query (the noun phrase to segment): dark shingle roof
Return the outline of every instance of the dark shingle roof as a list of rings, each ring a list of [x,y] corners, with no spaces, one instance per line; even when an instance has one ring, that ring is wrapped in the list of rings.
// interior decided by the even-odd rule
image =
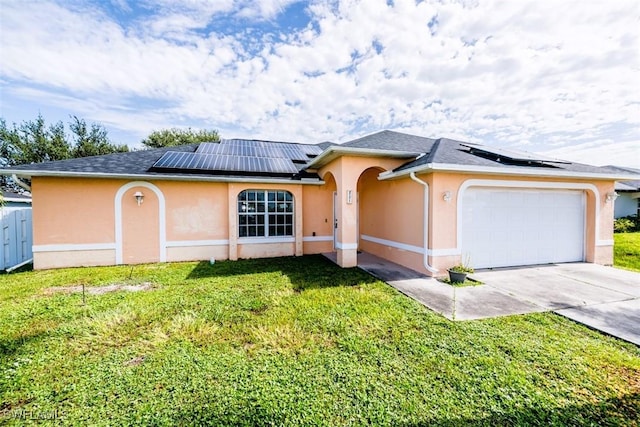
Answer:
[[[199,146],[207,144],[194,144],[89,157],[57,161],[21,165],[4,169],[10,173],[19,173],[24,170],[26,175],[51,175],[55,174],[73,176],[86,176],[101,175],[134,177],[139,176],[165,178],[182,178],[193,177],[197,179],[205,179],[210,176],[214,179],[224,179],[232,180],[240,177],[272,179],[312,180],[319,181],[317,174],[305,172],[305,162],[289,158],[288,154],[293,153],[299,155],[294,157],[299,158],[300,153],[305,153],[304,157],[309,160],[322,150],[315,145],[249,140],[222,140],[220,146],[226,141],[240,141],[263,148],[267,147],[270,156],[277,156],[279,161],[292,163],[291,173],[271,173],[266,170],[239,171],[228,168],[205,170],[198,168],[188,168],[154,167],[155,163],[169,153],[187,153],[192,156],[201,156],[197,153]],[[238,156],[221,152],[220,156],[236,161]],[[218,154],[206,154],[205,157],[214,157]]]
[[[260,179],[307,179],[319,181],[319,177],[306,169],[316,154],[309,152],[320,148],[325,150],[317,159],[332,153],[327,150],[334,150],[336,155],[341,155],[334,147],[343,147],[367,154],[368,150],[379,150],[378,155],[395,152],[402,153],[402,157],[411,159],[394,170],[394,174],[406,173],[410,170],[425,170],[438,165],[455,166],[455,170],[494,170],[498,173],[521,173],[526,174],[534,171],[554,173],[559,172],[565,176],[599,176],[616,179],[620,176],[630,175],[630,179],[635,179],[640,173],[625,168],[609,167],[600,167],[568,162],[562,163],[541,161],[531,164],[512,162],[477,154],[484,148],[490,153],[491,149],[484,145],[467,143],[445,138],[433,139],[386,130],[338,145],[328,142],[313,145],[247,140],[234,140],[249,143],[278,146],[286,148],[290,146],[309,153],[309,161],[305,162],[282,155],[283,159],[295,163],[297,174],[285,178],[282,174],[259,173]],[[106,155],[18,166],[5,169],[5,173],[19,173],[23,170],[25,176],[38,175],[88,176],[99,175],[173,179],[214,179],[208,175],[216,175],[216,179],[232,180],[242,176],[257,176],[253,173],[201,170],[197,174],[192,170],[159,170],[152,167],[168,151],[194,153],[199,149],[197,144]],[[326,161],[331,161],[331,157],[325,156]]]
[[[527,170],[535,167],[559,171],[582,173],[604,174],[611,173],[611,171],[606,171],[599,167],[577,163],[566,162],[564,163],[555,163],[541,162],[543,165],[524,165],[510,164],[507,162],[494,160],[471,153],[469,146],[476,147],[480,149],[485,146],[478,144],[472,144],[445,138],[434,140],[433,148],[427,154],[415,160],[406,163],[395,169],[395,171],[401,171],[429,164],[439,164],[456,165],[478,167],[494,167],[514,170]]]
[[[386,130],[380,132],[362,137],[342,144],[343,147],[363,148],[423,153],[430,152],[435,141],[434,139],[411,135],[393,131]]]
[[[13,170],[74,172],[81,173],[111,174],[134,175],[149,174],[148,170],[166,151],[175,151],[194,152],[199,144],[191,144],[180,146],[154,149],[87,157],[64,160],[14,166],[9,169]]]

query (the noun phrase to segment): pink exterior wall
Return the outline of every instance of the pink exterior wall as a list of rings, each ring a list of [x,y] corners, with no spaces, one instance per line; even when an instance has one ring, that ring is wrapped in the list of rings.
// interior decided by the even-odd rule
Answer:
[[[360,173],[357,183],[358,207],[339,201],[338,216],[345,212],[347,216],[342,218],[342,228],[338,234],[339,242],[349,242],[355,238],[359,249],[385,258],[426,274],[433,274],[425,268],[424,251],[424,186],[406,177],[397,180],[385,181],[378,180],[379,173],[384,170],[377,158],[340,158],[325,167],[320,171],[336,175],[338,192],[344,200],[344,192],[353,185],[353,175]],[[606,202],[606,193],[613,191],[613,181],[593,181],[570,179],[521,177],[454,173],[419,174],[419,179],[427,183],[429,187],[428,220],[428,264],[444,274],[447,268],[461,262],[458,231],[458,197],[461,190],[472,181],[486,181],[486,185],[506,186],[526,182],[528,188],[572,188],[582,190],[586,196],[585,241],[585,261],[603,264],[612,264],[612,236],[613,204]],[[357,254],[347,253],[348,259],[340,259],[340,250],[338,250],[338,262],[345,267],[352,264]],[[446,202],[443,198],[444,192],[450,192],[451,200]],[[345,173],[344,168],[351,168],[349,173]]]
[[[338,264],[344,267],[353,267],[357,265],[358,229],[358,206],[357,201],[358,181],[362,172],[369,168],[374,167],[384,170],[392,169],[405,162],[399,159],[347,156],[342,156],[319,169],[318,174],[324,178],[329,173],[336,181],[336,212],[338,220],[336,231],[337,235],[336,248]],[[349,202],[349,194],[351,194],[351,202]]]
[[[139,183],[122,180],[36,177],[32,180],[34,227],[34,269],[78,266],[146,263],[145,262],[248,258],[296,255],[303,255],[303,223],[305,204],[309,207],[309,224],[321,236],[331,235],[330,223],[315,219],[313,212],[332,212],[330,203],[335,183],[322,191],[314,186],[303,200],[303,184],[253,184],[156,181]],[[262,238],[245,239],[237,237],[237,195],[245,189],[286,190],[293,194],[295,207],[294,236],[287,238]],[[314,253],[332,250],[332,241],[313,241],[308,243],[308,249]],[[138,191],[144,194],[143,202],[139,207],[133,195]],[[121,222],[116,220],[120,214]]]
[[[395,247],[390,245],[397,244],[412,246],[417,250],[422,250],[424,246],[424,187],[413,181],[408,179],[389,181],[378,181],[378,176],[381,171],[375,167],[364,171],[358,182],[359,206],[359,249],[419,271],[423,270],[423,256],[415,251]],[[383,244],[378,240],[388,240],[391,244]]]
[[[159,218],[160,204],[158,196],[153,192],[144,187],[135,186],[125,192],[120,202],[122,212],[122,259],[124,264],[148,263],[160,261],[161,250],[160,245],[160,222]],[[139,191],[145,196],[139,207],[134,194]],[[87,226],[91,227],[91,223],[87,222]]]
[[[302,190],[303,200],[303,252],[306,254],[313,254],[333,251],[333,199],[336,188],[335,180],[331,174],[327,174],[325,178],[325,185],[319,186],[304,186]]]
[[[114,216],[114,194],[125,181],[99,180],[81,180],[70,178],[39,178],[35,177],[32,181],[32,194],[34,245],[61,244],[112,243],[115,239]],[[83,225],[88,223],[92,223],[91,228]]]
[[[511,182],[526,182],[532,188],[546,188],[550,185],[569,188],[584,189],[586,200],[585,261],[611,265],[612,260],[613,236],[612,228],[613,214],[613,203],[606,203],[606,193],[613,191],[613,181],[590,181],[570,179],[509,177],[452,173],[420,174],[418,178],[429,184],[429,214],[428,248],[430,252],[428,259],[430,265],[441,271],[437,274],[445,273],[446,269],[462,261],[458,244],[458,196],[463,186],[471,180],[488,181],[489,187],[493,184],[507,185]],[[423,236],[424,230],[422,218],[410,217],[405,212],[389,214],[398,204],[402,204],[404,210],[423,213],[423,195],[415,193],[415,187],[421,188],[419,184],[411,180],[407,177],[393,182],[397,183],[393,190],[387,189],[365,173],[361,179],[361,185],[365,188],[361,191],[366,197],[368,185],[371,193],[380,195],[378,203],[371,203],[365,196],[360,212],[361,216],[370,218],[361,222],[360,234],[376,233],[375,237],[394,241],[389,244],[363,241],[361,235],[360,248],[426,274],[431,274],[424,266],[423,255],[417,252],[423,244],[417,242],[416,236]],[[445,191],[451,192],[451,200],[447,202],[442,198]],[[406,250],[397,246],[411,245],[414,250]],[[389,217],[397,219],[385,224]],[[371,209],[378,210],[375,214],[370,213]],[[387,237],[391,235],[398,236],[393,238]]]
[[[35,269],[71,266],[170,261],[247,258],[296,255],[334,251],[333,199],[335,191],[338,223],[336,231],[337,258],[341,266],[356,265],[358,248],[428,274],[424,264],[424,186],[407,177],[389,181],[378,181],[378,173],[401,165],[404,160],[343,156],[318,170],[326,183],[322,185],[177,182],[161,181],[134,183],[123,180],[59,178],[33,178],[34,264]],[[461,261],[458,249],[458,195],[469,180],[519,182],[552,184],[557,183],[586,187],[586,262],[612,264],[612,239],[613,203],[606,203],[606,193],[613,191],[613,182],[547,178],[532,178],[452,173],[432,173],[418,176],[429,185],[428,263],[441,271]],[[237,238],[237,195],[246,189],[285,190],[292,193],[295,205],[294,236],[285,238]],[[138,190],[146,196],[139,207],[133,195]],[[451,201],[445,202],[441,197],[445,191],[451,192]],[[351,204],[347,199],[348,190],[352,193]],[[120,214],[122,223],[115,221]]]

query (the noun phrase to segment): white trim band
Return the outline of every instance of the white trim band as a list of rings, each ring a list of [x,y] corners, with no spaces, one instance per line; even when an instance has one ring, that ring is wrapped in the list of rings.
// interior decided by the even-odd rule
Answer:
[[[229,244],[229,240],[185,240],[181,241],[166,241],[166,247],[188,247],[209,246],[223,246]]]
[[[379,238],[367,235],[360,235],[361,239],[367,241],[391,247],[398,249],[407,251],[419,254],[424,255],[424,248],[421,247]],[[429,249],[427,253],[430,256],[436,257],[443,256],[449,256],[460,255],[460,251],[456,248],[447,248],[443,249]]]
[[[363,240],[383,245],[419,254],[424,254],[424,248],[417,246],[402,243],[384,239],[362,234],[360,237]]]
[[[34,245],[31,250],[35,253],[53,252],[76,251],[106,250],[115,250],[117,244],[113,243],[95,243],[91,244],[58,244],[38,245]]]
[[[322,242],[329,241],[329,242],[333,241],[333,236],[304,236],[303,238],[303,242]]]
[[[597,240],[596,242],[596,246],[613,246],[614,244],[614,240]]]
[[[335,242],[336,249],[343,250],[357,250],[358,248],[358,244],[356,243],[344,243],[336,241],[336,244]]]
[[[264,244],[291,243],[295,243],[295,237],[241,237],[243,238],[238,238],[237,243],[238,245],[253,244]]]

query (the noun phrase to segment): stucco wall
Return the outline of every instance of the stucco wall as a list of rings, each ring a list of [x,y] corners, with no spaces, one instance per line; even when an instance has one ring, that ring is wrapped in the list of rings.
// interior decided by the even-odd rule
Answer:
[[[135,182],[122,180],[36,177],[32,180],[34,225],[34,265],[35,269],[77,266],[140,263],[147,262],[250,258],[254,257],[300,255],[306,249],[312,252],[331,251],[332,241],[310,241],[303,244],[303,217],[306,202],[311,213],[308,217],[310,225],[318,236],[331,236],[331,223],[313,214],[320,212],[326,217],[331,212],[333,189],[311,189],[303,200],[303,186],[299,184],[239,184],[165,181]],[[295,206],[294,233],[289,244],[267,239],[261,241],[237,238],[237,195],[245,189],[284,190],[293,193]],[[143,202],[138,206],[134,195],[138,191],[144,194]]]
[[[584,192],[586,203],[585,234],[585,261],[611,265],[613,238],[612,231],[613,205],[606,201],[606,194],[612,190],[614,182],[548,178],[504,177],[504,176],[451,173],[420,174],[418,178],[429,184],[428,264],[440,270],[438,274],[445,274],[447,268],[462,261],[460,244],[458,204],[461,199],[460,192],[464,189],[473,187],[470,183],[494,186],[525,185],[532,188],[574,188]],[[375,254],[426,274],[432,274],[424,267],[424,187],[407,177],[391,181],[379,181],[376,176],[379,171],[371,169],[364,172],[360,178],[358,190],[360,196],[359,217],[359,249]],[[445,191],[451,196],[449,201],[444,200]]]
[[[345,266],[357,261],[357,249],[368,251],[428,274],[424,266],[424,187],[408,177],[390,181],[378,181],[378,174],[399,165],[402,160],[342,157],[318,171],[326,181],[326,185],[170,182],[164,181],[137,183],[121,180],[57,178],[33,178],[34,268],[145,262],[251,258],[256,257],[297,255],[333,251],[334,215],[333,194],[336,193],[338,259]],[[611,265],[613,204],[606,201],[606,193],[613,191],[613,182],[564,179],[509,177],[452,173],[419,174],[429,186],[428,262],[441,271],[460,261],[458,227],[458,208],[459,192],[471,180],[494,182],[525,182],[532,187],[550,185],[582,188],[586,195],[586,261]],[[292,193],[295,205],[294,236],[288,239],[265,239],[261,241],[237,237],[237,195],[246,189],[285,190]],[[134,195],[137,190],[145,195],[144,202],[138,207]],[[442,193],[451,192],[451,201],[443,201]],[[352,202],[348,203],[348,191],[352,191]]]

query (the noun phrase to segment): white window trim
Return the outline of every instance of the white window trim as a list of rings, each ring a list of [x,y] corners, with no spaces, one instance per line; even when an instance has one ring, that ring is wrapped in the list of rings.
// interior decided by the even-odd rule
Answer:
[[[236,196],[237,222],[237,228],[238,236],[240,235],[240,227],[243,227],[240,223],[240,216],[261,215],[265,217],[265,221],[264,225],[265,231],[265,236],[248,236],[238,237],[238,244],[249,241],[248,239],[257,240],[251,243],[284,243],[277,240],[286,239],[292,239],[295,241],[296,226],[295,222],[296,210],[295,196],[291,191],[282,189],[263,190],[261,189],[244,189]],[[242,213],[237,207],[241,202],[239,196],[244,192],[265,192],[265,212]],[[269,236],[269,216],[274,214],[279,215],[290,215],[292,219],[292,235],[276,236]],[[291,203],[293,208],[293,212],[268,212],[267,205],[269,203],[268,196],[268,192],[287,192],[291,197],[291,201],[286,201],[287,203]],[[277,199],[275,202],[278,203]]]

